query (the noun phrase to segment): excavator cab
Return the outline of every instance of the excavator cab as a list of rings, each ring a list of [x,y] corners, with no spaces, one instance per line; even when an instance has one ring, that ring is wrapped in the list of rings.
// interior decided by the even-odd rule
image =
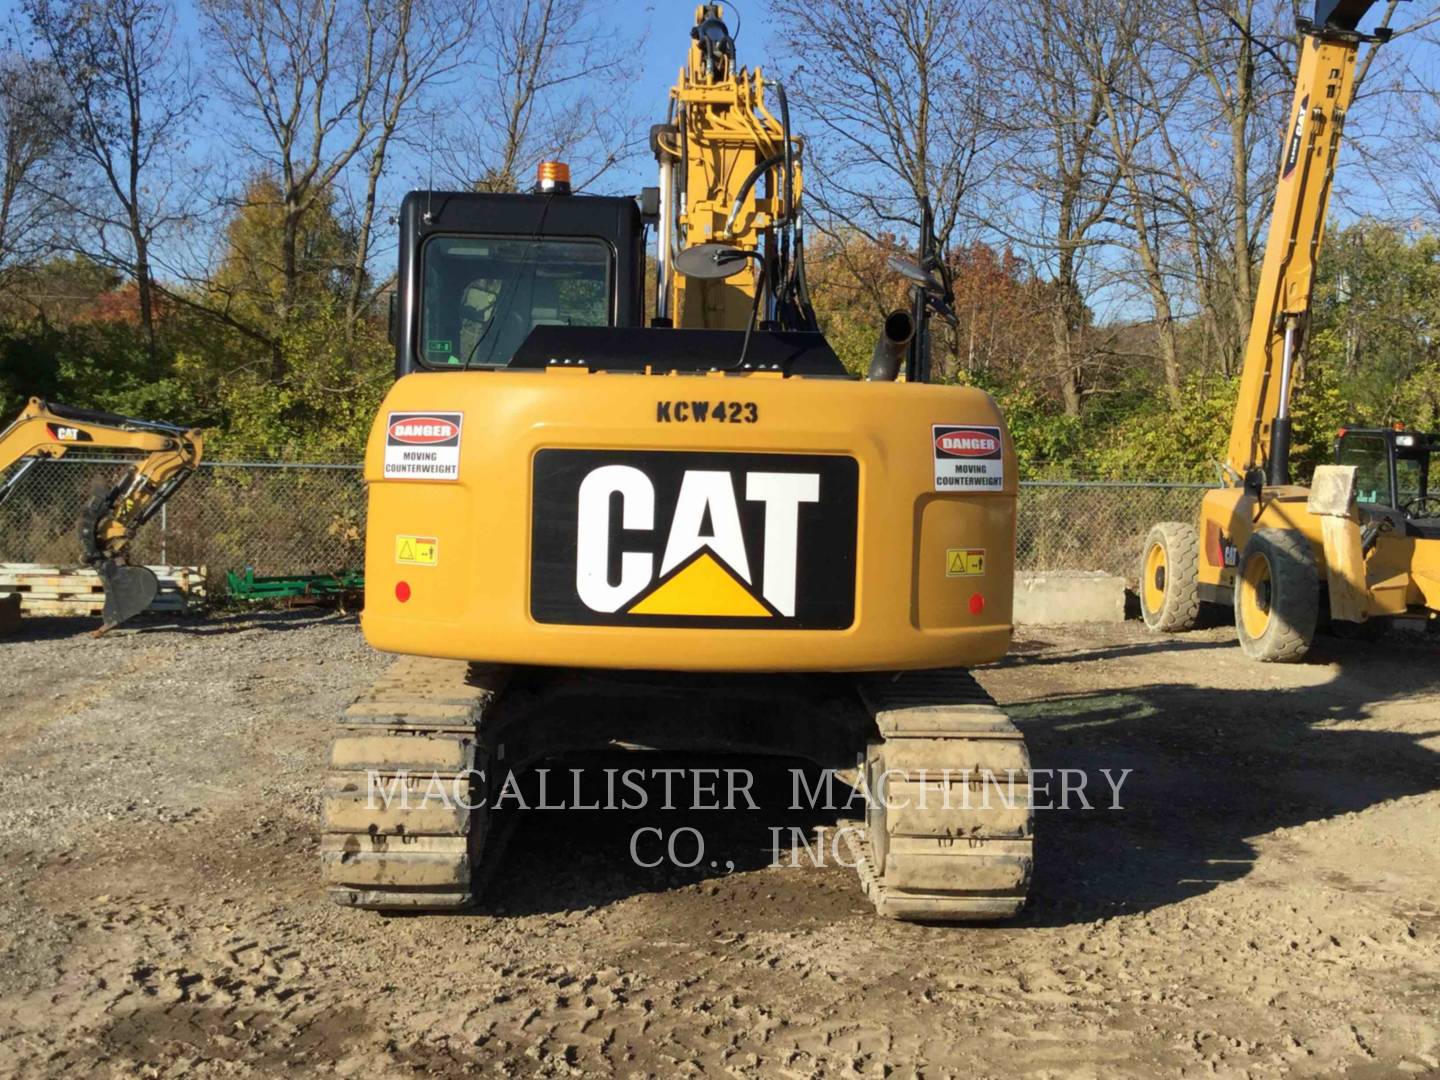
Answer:
[[[1335,463],[1356,467],[1356,502],[1363,518],[1375,522],[1386,521],[1402,535],[1431,539],[1440,538],[1440,491],[1431,492],[1429,485],[1431,457],[1440,447],[1440,437],[1407,429],[1391,428],[1363,429],[1346,428],[1339,432],[1335,446]]]
[[[565,189],[519,194],[412,192],[401,205],[399,282],[396,320],[397,377],[418,371],[491,370],[507,366],[536,327],[616,328],[642,325],[644,265],[643,224],[639,206],[634,198],[572,195]]]

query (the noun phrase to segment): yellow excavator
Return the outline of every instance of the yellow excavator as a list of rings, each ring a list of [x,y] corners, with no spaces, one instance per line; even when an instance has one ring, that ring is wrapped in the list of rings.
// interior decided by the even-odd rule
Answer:
[[[1318,466],[1310,488],[1290,482],[1291,396],[1309,321],[1313,284],[1345,118],[1353,97],[1356,60],[1361,44],[1387,40],[1388,30],[1366,35],[1357,29],[1372,0],[1318,0],[1314,18],[1299,23],[1302,48],[1261,275],[1221,487],[1203,499],[1198,527],[1176,521],[1157,524],[1146,539],[1140,566],[1140,600],[1144,620],[1155,631],[1174,632],[1194,628],[1203,602],[1232,605],[1240,644],[1248,657],[1267,662],[1294,662],[1305,657],[1323,620],[1342,636],[1371,636],[1396,616],[1434,618],[1440,611],[1440,491],[1430,491],[1431,462],[1440,438],[1398,425],[1385,429],[1345,428],[1335,442],[1336,465]]]
[[[1033,866],[1027,755],[1020,733],[965,669],[1003,657],[1010,643],[1017,486],[1014,450],[997,404],[983,391],[925,382],[924,321],[947,306],[937,258],[894,264],[914,282],[920,325],[904,310],[883,320],[867,379],[850,376],[818,329],[806,286],[802,216],[804,143],[792,133],[783,87],[740,65],[719,3],[697,7],[686,64],[651,139],[660,181],[637,199],[573,194],[563,164],[544,163],[533,194],[413,191],[401,205],[398,297],[392,319],[398,374],[369,436],[365,636],[375,648],[404,655],[340,717],[323,798],[322,874],[337,903],[376,910],[452,909],[472,903],[517,814],[496,807],[509,779],[539,760],[632,747],[810,759],[863,794],[844,842],[877,911],[896,918],[957,921],[1011,917],[1023,905]],[[656,233],[657,295],[647,315],[645,232]]]
[[[101,635],[149,607],[158,590],[157,578],[148,567],[126,565],[126,552],[138,529],[156,513],[201,463],[204,441],[202,432],[161,422],[134,419],[106,412],[76,408],[32,398],[15,421],[0,433],[0,476],[9,475],[0,485],[0,504],[13,493],[23,476],[39,461],[58,459],[73,451],[120,451],[143,454],[113,487],[90,498],[83,512],[79,531],[84,561],[97,572],[104,589]]]

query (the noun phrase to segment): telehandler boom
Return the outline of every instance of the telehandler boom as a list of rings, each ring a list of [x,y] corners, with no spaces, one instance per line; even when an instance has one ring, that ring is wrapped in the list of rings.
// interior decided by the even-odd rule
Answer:
[[[803,144],[790,130],[783,88],[739,65],[720,4],[698,7],[687,61],[652,138],[660,184],[636,199],[571,195],[565,167],[545,162],[533,194],[412,192],[402,204],[395,382],[372,429],[366,460],[369,506],[363,632],[374,647],[407,655],[342,716],[324,799],[323,874],[337,903],[380,910],[452,908],[472,903],[516,813],[498,812],[491,799],[508,776],[543,758],[632,747],[807,757],[870,795],[848,834],[865,888],[880,913],[908,919],[1004,919],[1022,907],[1032,868],[1028,759],[1021,735],[964,668],[1002,657],[1011,637],[1016,481],[1013,448],[995,401],[979,390],[896,381],[899,356],[922,328],[904,311],[885,320],[869,381],[850,377],[816,326],[806,287],[801,217]],[[645,226],[656,228],[658,280],[653,314],[645,315]],[[464,802],[419,805],[437,778]],[[940,290],[921,267],[907,267],[927,295]]]
[[[1149,627],[1165,633],[1192,629],[1204,602],[1232,605],[1240,643],[1246,654],[1260,661],[1298,661],[1306,655],[1322,619],[1340,634],[1372,633],[1395,615],[1435,616],[1440,609],[1440,496],[1427,488],[1435,437],[1403,430],[1342,430],[1336,444],[1336,466],[1320,466],[1310,488],[1291,483],[1292,399],[1298,360],[1305,345],[1315,275],[1346,114],[1352,102],[1357,54],[1362,43],[1386,41],[1388,30],[1366,35],[1357,29],[1373,0],[1319,0],[1313,18],[1299,21],[1302,47],[1264,259],[1223,474],[1227,485],[1205,494],[1197,527],[1172,521],[1154,526],[1146,541],[1140,567],[1141,610]]]

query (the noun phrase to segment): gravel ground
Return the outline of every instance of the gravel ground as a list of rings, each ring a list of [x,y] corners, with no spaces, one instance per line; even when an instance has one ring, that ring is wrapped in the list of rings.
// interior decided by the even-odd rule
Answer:
[[[334,715],[387,661],[365,647],[352,618],[297,612],[128,629],[92,641],[75,621],[34,619],[0,653],[0,1076],[173,1076],[498,1074],[1066,1076],[1247,1075],[1440,1075],[1440,673],[1434,640],[1397,634],[1378,644],[1323,642],[1313,664],[1272,668],[1246,663],[1224,628],[1163,640],[1127,626],[1030,630],[982,680],[1027,732],[1037,768],[1129,769],[1117,811],[1105,791],[1089,791],[1095,806],[1041,813],[1031,907],[1009,926],[950,929],[877,921],[844,867],[769,867],[770,829],[792,821],[781,809],[686,815],[531,811],[523,817],[482,910],[462,916],[387,918],[332,907],[318,884],[315,785]],[[699,827],[718,869],[637,868],[627,855],[636,825]],[[777,764],[759,778],[757,792],[784,790],[786,770]]]

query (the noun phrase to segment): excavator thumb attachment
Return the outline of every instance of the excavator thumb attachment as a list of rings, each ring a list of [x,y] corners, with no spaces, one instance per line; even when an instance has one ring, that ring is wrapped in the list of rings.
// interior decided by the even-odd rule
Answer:
[[[112,560],[97,563],[96,570],[103,583],[105,597],[102,626],[93,634],[98,637],[148,608],[158,592],[158,581],[154,573],[146,567],[126,565]]]

